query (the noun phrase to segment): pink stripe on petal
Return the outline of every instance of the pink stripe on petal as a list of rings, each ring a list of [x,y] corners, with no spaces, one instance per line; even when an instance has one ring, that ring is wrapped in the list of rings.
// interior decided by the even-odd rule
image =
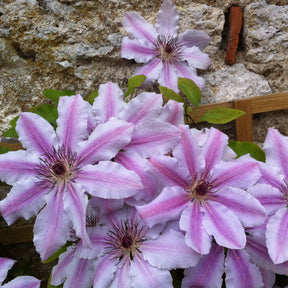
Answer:
[[[59,116],[57,120],[57,126],[56,133],[58,137],[60,144],[62,144],[66,147],[68,147],[73,151],[77,146],[79,142],[84,140],[88,135],[87,123],[89,111],[91,107],[88,102],[84,101],[79,93],[78,95],[69,97],[67,96],[60,98],[58,106],[58,110]]]
[[[158,81],[160,85],[167,87],[177,92],[179,91],[178,86],[178,76],[179,76],[175,70],[173,65],[170,62],[166,61],[163,64],[163,68],[159,76],[159,77]]]
[[[248,254],[245,250],[228,250],[227,256],[225,260],[225,266],[226,280],[225,278],[226,287],[240,288],[247,287],[262,287],[263,283],[261,274],[259,268],[254,264],[250,262],[250,258]]]
[[[191,202],[184,210],[182,214],[179,222],[179,226],[181,230],[185,231],[185,241],[187,245],[199,253],[203,255],[209,253],[211,245],[212,239],[211,235],[208,235],[202,223],[203,216],[203,212],[200,211],[200,203]]]
[[[155,29],[153,25],[148,22],[139,14],[135,12],[126,12],[124,16],[123,26],[126,31],[131,34],[132,37],[136,39],[143,39],[151,43],[152,44],[154,44],[155,39],[157,38],[157,34]]]
[[[184,270],[184,278],[182,281],[182,288],[201,287],[218,288],[222,286],[222,276],[224,272],[224,251],[223,247],[216,245],[218,244],[213,244],[211,248],[210,253],[202,257],[202,258],[196,266]]]
[[[160,117],[158,118],[160,121],[164,121],[176,126],[183,124],[184,124],[184,111],[183,104],[172,100],[169,100],[166,104],[162,109],[162,111]]]
[[[143,44],[139,41],[134,39],[129,39],[128,37],[124,37],[122,41],[121,50],[121,57],[124,58],[129,59],[133,59],[138,63],[145,63],[155,57],[156,52],[155,48],[147,47],[147,43]]]
[[[146,83],[154,82],[159,76],[163,67],[163,64],[160,58],[154,58],[142,66],[141,67],[137,67],[135,71],[133,76],[138,75],[144,75],[148,78],[144,81],[144,85]]]
[[[151,227],[157,224],[162,223],[166,223],[172,220],[179,220],[181,214],[184,208],[186,207],[189,200],[189,195],[185,192],[179,187],[165,187],[162,191],[153,201],[146,205],[136,207],[139,214],[144,221]]]
[[[163,35],[176,37],[177,36],[178,28],[179,17],[175,5],[169,0],[165,0],[162,4],[158,13],[157,18],[157,23],[156,27],[158,33]]]
[[[241,224],[238,218],[225,206],[215,202],[209,202],[209,205],[206,201],[206,203],[203,207],[204,215],[203,220],[203,224],[208,234],[213,235],[218,245],[232,249],[241,249],[245,247],[246,241],[246,237],[244,229]]]
[[[33,152],[41,155],[45,154],[49,152],[52,153],[53,149],[57,142],[56,135],[54,130],[52,126],[43,118],[36,114],[29,112],[20,113],[20,117],[16,125],[16,130],[19,135],[19,139],[25,149],[26,148],[29,152]]]
[[[180,43],[183,45],[187,47],[191,47],[194,46],[198,47],[202,50],[203,49],[209,44],[209,40],[210,38],[208,34],[206,32],[198,30],[188,30],[183,33],[179,34],[179,36],[178,38]]]
[[[35,182],[35,178],[22,180],[16,183],[8,194],[6,198],[0,202],[0,208],[2,215],[6,222],[10,225],[15,222],[18,218],[22,217],[27,220],[31,218],[32,216],[37,214],[40,209],[45,205],[44,195],[49,191],[36,183]]]
[[[287,242],[288,236],[288,211],[287,207],[278,210],[275,215],[272,216],[267,224],[266,231],[266,243],[270,257],[275,264],[279,264],[288,261],[288,240]]]

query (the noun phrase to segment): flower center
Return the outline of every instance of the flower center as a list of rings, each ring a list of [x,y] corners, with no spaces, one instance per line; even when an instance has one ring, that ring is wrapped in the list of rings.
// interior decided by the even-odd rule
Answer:
[[[40,158],[40,164],[37,169],[37,176],[41,183],[43,183],[47,185],[51,188],[58,184],[63,184],[65,185],[74,179],[75,179],[78,173],[76,173],[80,170],[76,168],[76,154],[71,152],[71,150],[63,146],[61,146],[58,150],[54,149],[52,153],[45,154],[43,158]]]
[[[208,200],[211,194],[211,192],[213,188],[213,183],[210,182],[206,180],[201,180],[194,179],[191,183],[186,189],[186,192],[189,193],[189,199],[190,197],[191,201],[195,201],[199,202],[203,204],[207,200]]]
[[[207,181],[203,181],[203,182],[197,185],[195,189],[196,195],[200,196],[204,196],[208,194],[210,192],[211,188],[211,186],[209,182]]]
[[[118,225],[113,225],[113,227],[108,233],[106,239],[105,237],[106,243],[106,254],[111,255],[111,259],[116,260],[119,262],[122,261],[125,263],[133,260],[136,254],[142,253],[140,249],[141,243],[145,241],[143,234],[143,228],[138,226],[138,224],[134,224],[131,220],[130,224],[127,220],[126,222],[122,222]]]
[[[182,45],[177,41],[177,38],[174,38],[168,35],[169,36],[163,35],[159,35],[155,43],[155,47],[157,52],[157,57],[159,57],[164,62],[169,61],[167,62],[171,62],[174,60],[178,60],[181,56],[182,49]]]

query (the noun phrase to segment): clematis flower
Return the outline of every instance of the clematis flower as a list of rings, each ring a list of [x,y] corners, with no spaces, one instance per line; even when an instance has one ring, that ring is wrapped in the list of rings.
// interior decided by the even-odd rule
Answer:
[[[194,81],[198,87],[202,90],[204,86],[204,81],[202,77],[197,76],[196,68],[205,69],[210,65],[210,60],[207,54],[200,51],[207,46],[209,41],[209,37],[206,32],[195,30],[189,30],[178,35],[178,25],[179,17],[175,6],[170,0],[165,0],[162,4],[158,14],[156,28],[145,20],[142,16],[135,12],[126,12],[124,18],[124,29],[131,35],[132,39],[124,36],[121,48],[121,57],[128,59],[134,59],[138,63],[146,63],[141,67],[136,68],[134,75],[144,75],[147,77],[144,83],[157,81],[160,85],[165,86],[178,92],[178,77],[188,78]]]
[[[120,210],[112,212],[106,219],[105,225],[97,225],[88,230],[89,235],[93,244],[91,249],[83,245],[80,241],[73,250],[71,249],[60,256],[59,264],[53,268],[52,275],[51,284],[58,285],[65,281],[64,288],[69,287],[69,288],[78,287],[73,284],[77,279],[78,274],[86,274],[90,280],[89,283],[80,286],[86,288],[91,288],[91,273],[93,274],[93,288],[120,287],[132,287],[144,288],[151,287],[168,287],[173,288],[171,275],[169,270],[175,268],[181,268],[190,267],[196,264],[200,260],[200,255],[186,245],[183,234],[179,232],[171,230],[164,230],[165,226],[161,225],[157,227],[150,228],[145,225],[137,215],[135,208],[127,206]],[[79,269],[73,269],[76,273],[72,273],[68,265],[75,262],[80,263],[86,263]],[[94,262],[94,269],[92,273],[91,272],[92,266],[91,262]],[[66,287],[66,282],[71,284]]]
[[[87,246],[91,244],[86,231],[86,212],[88,200],[87,192],[94,197],[118,199],[129,197],[133,195],[143,188],[140,178],[135,172],[126,169],[117,163],[110,161],[119,151],[130,142],[133,129],[133,125],[121,120],[111,119],[106,123],[98,125],[92,133],[88,136],[87,119],[91,106],[78,95],[71,97],[62,97],[59,101],[57,127],[56,131],[46,120],[33,113],[22,113],[16,127],[21,142],[26,151],[9,152],[0,156],[0,179],[13,186],[6,198],[0,202],[0,210],[9,226],[19,217],[27,219],[38,213],[34,227],[34,244],[43,261],[65,244],[70,230],[71,224],[79,238],[83,239]]]
[[[99,86],[99,95],[95,100],[93,104],[94,122],[94,128],[99,123],[104,123],[113,117],[134,124],[134,128],[131,141],[124,147],[125,151],[135,152],[144,157],[149,157],[154,154],[163,154],[167,153],[179,143],[182,132],[178,129],[178,125],[184,123],[183,114],[183,107],[180,107],[181,104],[174,101],[170,101],[163,107],[162,94],[144,92],[140,94],[127,103],[123,99],[123,93],[117,84],[109,82]]]
[[[265,221],[266,213],[260,202],[245,190],[255,184],[261,175],[256,161],[247,155],[243,157],[229,161],[225,155],[228,142],[227,136],[218,130],[211,128],[207,139],[201,148],[187,126],[182,126],[183,131],[181,143],[173,150],[173,157],[164,156],[160,157],[150,157],[149,164],[151,171],[164,187],[161,193],[147,205],[136,206],[141,218],[151,227],[165,221],[179,221],[179,228],[185,232],[185,240],[188,245],[200,254],[208,254],[213,236],[218,245],[232,249],[243,249],[246,243],[244,227],[251,227],[259,225]]]
[[[262,185],[249,189],[249,192],[257,198],[264,206],[270,219],[267,224],[266,231],[266,242],[269,254],[275,264],[279,264],[288,261],[288,211],[287,207],[288,201],[288,187],[287,183],[288,171],[287,167],[288,159],[288,137],[281,135],[276,129],[269,128],[263,147],[263,149],[266,155],[266,163],[263,163],[260,167],[262,176],[259,182]]]
[[[38,288],[40,287],[40,283],[41,281],[31,276],[19,276],[5,284],[2,285],[2,283],[5,279],[9,270],[11,269],[15,262],[14,260],[8,258],[4,258],[0,257],[0,287],[5,288]]]

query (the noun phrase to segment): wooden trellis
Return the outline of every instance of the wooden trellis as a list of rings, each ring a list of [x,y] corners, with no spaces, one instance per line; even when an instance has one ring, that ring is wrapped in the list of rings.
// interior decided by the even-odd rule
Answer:
[[[253,114],[274,111],[288,108],[288,93],[276,93],[262,96],[258,96],[250,98],[221,103],[203,105],[199,107],[198,112],[196,114],[191,115],[194,120],[198,121],[204,113],[211,109],[218,107],[239,109],[247,113],[235,120],[237,140],[247,142],[253,142]],[[0,229],[0,244],[4,245],[28,242],[32,241],[33,237],[33,225],[29,225],[17,226],[13,226]],[[23,148],[19,142],[12,143],[6,142],[0,142],[0,146],[8,148],[15,151]]]

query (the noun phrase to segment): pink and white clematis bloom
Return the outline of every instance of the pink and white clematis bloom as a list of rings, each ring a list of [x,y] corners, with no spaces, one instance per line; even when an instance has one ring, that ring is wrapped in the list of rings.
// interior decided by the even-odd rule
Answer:
[[[266,208],[269,219],[266,229],[266,242],[269,254],[274,263],[277,264],[288,261],[288,198],[288,185],[287,181],[288,175],[288,137],[282,135],[275,129],[269,128],[263,147],[263,149],[266,155],[266,163],[263,163],[260,167],[262,176],[260,180],[261,185],[250,189],[249,192],[257,198],[263,205]]]
[[[144,82],[154,82],[156,79],[160,85],[165,86],[178,92],[178,77],[191,78],[202,91],[205,83],[202,77],[197,76],[196,68],[205,69],[210,65],[210,60],[207,54],[200,51],[207,46],[209,41],[209,37],[206,32],[195,30],[189,30],[178,35],[178,25],[179,17],[175,6],[170,0],[165,0],[162,4],[158,14],[156,28],[136,12],[126,12],[124,18],[124,29],[131,35],[132,39],[124,36],[121,48],[121,57],[128,59],[134,59],[138,63],[146,63],[141,67],[136,68],[134,75],[144,75],[148,78]]]
[[[136,207],[145,222],[151,227],[159,223],[178,220],[180,229],[185,232],[185,240],[188,245],[200,254],[208,254],[213,236],[218,245],[232,249],[243,249],[246,243],[246,236],[243,226],[250,227],[260,225],[265,221],[266,213],[260,202],[245,190],[254,185],[261,176],[257,161],[247,155],[230,161],[224,158],[228,143],[228,137],[218,130],[211,128],[207,139],[201,148],[187,125],[182,127],[183,131],[181,143],[173,150],[173,157],[150,157],[149,164],[151,171],[162,184],[164,188],[156,198],[146,205]]]
[[[80,287],[74,285],[82,275],[87,275],[84,286],[81,281],[81,288],[90,288],[93,283],[94,288],[118,287],[133,288],[131,287],[144,288],[155,288],[162,287],[173,288],[171,275],[169,270],[177,268],[185,268],[193,266],[200,260],[201,256],[185,244],[184,236],[181,232],[172,230],[165,230],[163,225],[151,228],[145,225],[136,212],[135,208],[127,206],[120,210],[111,212],[104,225],[97,225],[88,230],[89,235],[93,244],[91,248],[84,247],[80,241],[77,246],[68,250],[60,256],[60,262],[53,268],[51,284],[58,285],[65,281],[64,288],[74,288]],[[70,262],[75,273],[71,273]],[[70,284],[67,287],[66,282]],[[78,269],[74,269],[77,265]]]
[[[9,270],[11,269],[15,262],[14,260],[8,258],[4,258],[0,257],[0,287],[5,288],[38,288],[40,287],[40,283],[41,281],[31,276],[19,276],[5,284],[1,284],[5,279]]]
[[[86,231],[86,212],[88,200],[87,192],[94,197],[118,199],[130,197],[143,188],[140,178],[135,172],[126,169],[118,163],[110,161],[119,151],[130,142],[134,128],[133,124],[117,119],[111,119],[105,123],[97,126],[89,136],[87,127],[89,111],[92,107],[79,95],[68,97],[61,97],[59,101],[57,127],[56,131],[47,121],[38,115],[29,112],[21,114],[16,127],[21,142],[26,151],[9,152],[0,156],[0,179],[13,186],[5,199],[0,202],[0,211],[9,226],[19,217],[27,219],[38,213],[34,227],[34,243],[38,252],[44,261],[66,243],[71,227],[76,231],[76,235],[84,241],[86,245],[90,245],[90,241]]]

